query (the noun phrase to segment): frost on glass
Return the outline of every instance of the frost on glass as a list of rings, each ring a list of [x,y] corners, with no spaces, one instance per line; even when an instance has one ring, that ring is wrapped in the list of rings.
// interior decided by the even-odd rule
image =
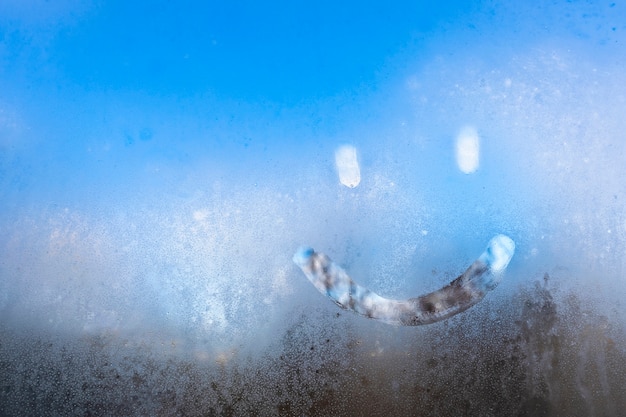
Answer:
[[[32,16],[28,33],[6,30],[0,42],[0,416],[102,415],[469,416],[620,416],[626,408],[626,279],[626,140],[623,5],[558,4],[535,10],[517,3],[493,4],[462,21],[430,35],[414,32],[419,52],[399,61],[401,75],[381,76],[358,91],[324,101],[322,90],[301,107],[263,101],[259,108],[236,98],[215,102],[212,93],[153,94],[89,84],[99,74],[85,70],[86,86],[52,82],[54,94],[39,96],[46,78],[73,72],[53,65],[67,58],[55,54],[54,45],[90,24],[78,22],[62,33],[48,34],[49,16],[33,16],[29,7],[21,6],[19,16]],[[321,295],[291,258],[303,244],[333,258],[330,265],[353,279],[362,295],[369,290],[388,300],[405,300],[446,287],[478,259],[500,275],[477,275],[488,294],[470,308],[424,326],[399,326],[361,317],[354,299],[323,285],[324,271],[312,277],[326,295]],[[102,71],[159,76],[171,69],[154,54],[155,67],[144,73],[132,53],[102,57]],[[490,238],[506,234],[516,246],[507,244],[489,246]],[[169,58],[194,61],[194,48]],[[35,36],[36,22],[44,22],[47,39]],[[35,50],[16,48],[22,35]],[[342,140],[354,141],[359,147],[336,148]],[[21,73],[36,67],[36,76]]]

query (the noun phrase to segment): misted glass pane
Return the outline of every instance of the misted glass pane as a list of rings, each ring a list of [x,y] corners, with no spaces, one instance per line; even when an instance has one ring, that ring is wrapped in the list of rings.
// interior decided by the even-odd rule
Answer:
[[[171,2],[0,0],[0,416],[248,416],[621,416],[626,408],[626,16],[626,4],[618,2],[327,2]]]

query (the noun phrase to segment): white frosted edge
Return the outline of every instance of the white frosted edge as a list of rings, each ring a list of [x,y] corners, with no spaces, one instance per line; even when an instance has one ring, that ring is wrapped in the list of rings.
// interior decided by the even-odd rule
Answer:
[[[502,271],[507,267],[515,252],[515,242],[507,236],[503,235],[497,235],[490,241],[486,250],[481,258],[484,257],[484,261],[489,265],[492,271],[496,273]]]
[[[295,264],[301,267],[306,264],[314,252],[314,251],[311,247],[303,246],[299,248],[298,249],[292,259]]]

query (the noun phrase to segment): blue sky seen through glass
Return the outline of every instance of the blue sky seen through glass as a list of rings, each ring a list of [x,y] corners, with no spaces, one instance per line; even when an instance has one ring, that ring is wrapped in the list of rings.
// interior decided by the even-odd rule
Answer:
[[[302,243],[319,246],[390,296],[436,287],[478,254],[495,233],[508,233],[519,246],[501,294],[514,291],[512,284],[564,264],[579,277],[565,280],[609,292],[618,285],[626,232],[624,218],[624,127],[626,5],[620,2],[395,2],[159,2],[4,0],[0,4],[0,244],[14,257],[1,273],[0,290],[13,294],[0,303],[11,317],[54,311],[61,326],[82,328],[86,316],[106,328],[112,321],[150,314],[159,323],[193,327],[195,331],[239,337],[257,324],[244,309],[259,307],[270,328],[309,300],[293,280],[292,252]],[[66,296],[68,308],[30,293],[22,283],[40,275],[53,294],[65,285],[72,261],[95,273],[69,275],[84,286]],[[353,188],[344,187],[337,174],[334,153],[343,144],[353,145],[360,165],[360,182]],[[120,278],[114,285],[138,296],[135,303],[116,299],[103,283],[108,276]],[[182,276],[190,286],[179,292],[173,278]],[[458,145],[461,135],[471,144],[461,150]],[[33,265],[35,272],[25,274],[23,265]],[[153,306],[143,292],[159,300]],[[459,163],[462,152],[473,154]],[[239,291],[231,298],[229,285]]]

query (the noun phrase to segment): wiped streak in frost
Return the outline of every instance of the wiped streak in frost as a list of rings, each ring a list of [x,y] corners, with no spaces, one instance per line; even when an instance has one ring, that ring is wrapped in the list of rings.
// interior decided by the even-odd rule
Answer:
[[[494,289],[500,281],[502,272],[506,269],[514,253],[515,243],[508,236],[498,235],[491,240],[487,248],[481,255],[463,274],[446,286],[436,291],[419,297],[401,301],[385,298],[354,282],[340,266],[321,253],[317,253],[311,248],[304,247],[299,249],[293,257],[294,263],[299,266],[312,284],[323,294],[328,296],[341,308],[353,311],[369,318],[378,319],[386,323],[413,326],[434,323],[451,317],[466,310],[483,299],[487,292]]]
[[[480,160],[480,140],[477,131],[472,127],[464,127],[457,136],[456,145],[456,158],[458,167],[463,173],[468,174],[475,172],[479,168]]]
[[[340,181],[344,185],[350,188],[354,188],[358,186],[361,180],[360,168],[357,157],[357,151],[355,147],[350,145],[344,145],[335,150],[335,162]]]

